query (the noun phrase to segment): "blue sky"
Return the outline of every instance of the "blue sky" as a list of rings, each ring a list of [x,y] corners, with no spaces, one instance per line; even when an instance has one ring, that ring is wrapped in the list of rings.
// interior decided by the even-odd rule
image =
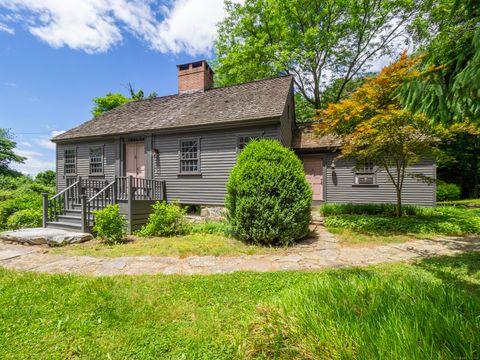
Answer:
[[[213,43],[216,35],[215,24],[225,16],[222,0],[185,0],[158,2],[131,0],[83,0],[72,6],[72,2],[61,0],[0,0],[0,128],[10,128],[15,134],[19,153],[28,157],[26,164],[14,166],[19,170],[34,175],[41,170],[54,169],[55,161],[54,145],[48,139],[57,132],[66,130],[90,119],[93,98],[111,92],[127,93],[126,85],[130,82],[137,89],[141,89],[148,93],[155,90],[160,96],[177,92],[176,64],[213,57]]]

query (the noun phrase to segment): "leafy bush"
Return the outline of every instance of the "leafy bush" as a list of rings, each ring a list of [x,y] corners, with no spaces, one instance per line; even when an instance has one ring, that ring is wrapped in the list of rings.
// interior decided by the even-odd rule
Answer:
[[[346,215],[373,215],[392,216],[396,216],[396,204],[345,204],[325,203],[320,206],[320,212],[323,216]],[[409,205],[402,205],[402,211],[403,215],[415,215],[422,212],[421,208]]]
[[[207,221],[200,223],[194,223],[188,224],[187,228],[187,232],[191,234],[203,233],[204,234],[213,234],[217,233],[222,234],[226,234],[230,233],[230,227],[228,223],[224,221]]]
[[[326,217],[324,221],[327,228],[336,229],[344,229],[353,230],[360,233],[372,235],[382,235],[389,234],[393,235],[404,234],[418,234],[459,235],[476,234],[480,233],[480,209],[470,210],[460,208],[444,207],[439,207],[435,209],[420,209],[415,216],[398,218],[382,216],[360,215],[341,215]]]
[[[42,198],[41,193],[45,192],[52,196],[55,191],[54,187],[45,185],[37,182],[26,176],[13,176],[0,175],[0,229],[16,228],[16,220],[9,220],[10,217],[17,212],[24,210],[30,210],[41,214],[42,206]],[[25,212],[17,216],[18,220],[28,217],[36,218],[31,214]],[[26,220],[25,227],[29,224],[38,224],[34,226],[41,225],[35,221],[30,222]]]
[[[94,211],[93,213],[95,217],[93,230],[97,235],[99,237],[105,240],[110,243],[116,243],[121,241],[125,232],[126,220],[124,216],[120,214],[118,204],[113,205],[109,205],[103,209]]]
[[[437,185],[436,195],[437,201],[453,201],[458,200],[460,199],[461,191],[460,187],[455,184],[451,183],[444,183],[442,182]]]
[[[10,229],[28,228],[39,227],[42,225],[42,218],[43,214],[41,209],[24,209],[16,212],[9,216],[7,220],[7,227]]]
[[[165,201],[157,201],[152,207],[153,211],[149,216],[147,224],[142,227],[138,233],[142,236],[168,236],[186,233],[186,225],[185,220],[186,208],[181,207],[175,203],[168,203]]]
[[[241,240],[261,244],[289,245],[307,234],[310,220],[310,211],[312,196],[312,191],[305,177],[302,163],[292,150],[285,148],[276,140],[265,140],[251,141],[239,156],[237,162],[230,175],[227,186],[226,206],[228,210],[228,217],[234,234]]]

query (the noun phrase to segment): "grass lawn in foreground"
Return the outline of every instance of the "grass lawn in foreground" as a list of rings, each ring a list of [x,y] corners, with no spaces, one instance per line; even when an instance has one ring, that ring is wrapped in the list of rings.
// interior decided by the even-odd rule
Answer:
[[[204,256],[210,255],[217,256],[226,256],[231,255],[278,253],[282,252],[283,248],[277,248],[254,245],[249,245],[220,233],[196,233],[182,236],[141,238],[133,236],[128,238],[126,242],[113,245],[106,244],[97,240],[55,248],[49,248],[47,252],[55,254],[61,254],[73,256],[119,257],[126,256],[139,256],[143,255],[156,256],[167,256],[184,257],[193,255]]]
[[[389,213],[376,213],[379,207],[370,205],[363,206],[347,205],[337,205],[329,204],[324,221],[326,227],[339,238],[340,243],[351,245],[370,243],[378,243],[401,242],[421,238],[434,238],[442,236],[463,236],[480,234],[480,209],[475,209],[456,207],[417,208],[409,207],[408,212],[399,219]]]
[[[364,268],[349,268],[317,272],[237,273],[226,275],[192,276],[125,276],[94,278],[90,277],[23,273],[0,269],[0,359],[84,358],[89,359],[219,359],[246,358],[269,359],[370,358],[444,358],[476,358],[480,356],[480,253],[466,253],[457,256],[427,259],[414,264],[393,264]]]

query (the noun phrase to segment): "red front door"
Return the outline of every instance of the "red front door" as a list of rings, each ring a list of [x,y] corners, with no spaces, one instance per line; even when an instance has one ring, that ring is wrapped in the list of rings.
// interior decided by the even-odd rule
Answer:
[[[145,178],[145,151],[143,142],[138,142],[134,143],[127,143],[125,146],[125,170],[126,176],[131,176],[139,178]]]
[[[323,159],[320,155],[315,157],[305,157],[303,160],[305,175],[307,180],[310,184],[312,188],[313,192],[313,201],[323,201]]]

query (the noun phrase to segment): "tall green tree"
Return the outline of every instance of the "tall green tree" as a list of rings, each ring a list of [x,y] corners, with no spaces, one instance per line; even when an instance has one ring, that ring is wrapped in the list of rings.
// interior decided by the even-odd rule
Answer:
[[[429,25],[420,24],[417,30],[417,36],[427,44],[419,50],[423,55],[423,60],[419,67],[422,71],[422,75],[406,83],[401,90],[402,103],[411,111],[425,113],[434,120],[446,123],[450,122],[463,122],[466,118],[480,125],[480,0],[428,0],[431,10],[423,20]]]
[[[148,99],[152,99],[157,97],[156,92],[151,92],[146,98],[142,90],[135,91],[132,85],[129,82],[128,87],[128,91],[131,97],[127,97],[120,93],[109,93],[103,97],[97,97],[92,100],[95,104],[92,110],[92,115],[95,117],[99,116],[106,112],[124,104],[130,101],[134,101]]]
[[[420,161],[425,157],[436,156],[439,152],[436,146],[439,138],[444,132],[440,126],[432,126],[429,119],[422,114],[413,114],[403,109],[397,95],[398,89],[406,78],[417,75],[414,69],[419,60],[408,58],[404,53],[399,60],[385,68],[375,77],[367,79],[365,83],[354,92],[350,98],[336,104],[330,104],[328,108],[319,113],[319,123],[314,127],[320,135],[331,134],[336,136],[342,141],[341,156],[355,160],[360,167],[367,162],[386,172],[396,191],[397,205],[397,216],[402,216],[402,194],[406,178],[415,174],[408,174],[408,167]]]
[[[407,34],[407,27],[417,15],[420,9],[419,1],[409,0],[246,0],[243,5],[237,3],[227,2],[228,17],[219,25],[219,35],[216,44],[217,57],[215,68],[217,83],[222,84],[238,83],[283,74],[294,74],[296,89],[313,108],[319,109],[325,107],[327,101],[338,102],[352,82],[366,72],[373,61],[386,54],[391,54]],[[322,99],[322,95],[326,88],[335,89],[334,93],[328,95],[328,99]]]
[[[12,140],[14,137],[10,130],[4,128],[0,128],[0,174],[12,174],[17,172],[9,167],[12,162],[23,163],[26,159],[26,158],[15,153],[14,150],[16,147],[16,142]]]
[[[108,93],[103,97],[97,97],[92,100],[95,105],[92,111],[92,115],[95,117],[102,115],[106,112],[124,104],[130,101],[129,99],[120,93]]]
[[[47,171],[40,172],[36,175],[35,180],[37,182],[43,185],[54,188],[56,184],[56,175],[55,171],[51,170],[45,170]]]
[[[449,127],[448,136],[440,145],[440,148],[446,156],[441,159],[437,162],[437,178],[449,183],[454,183],[460,187],[462,192],[462,198],[480,198],[480,128],[471,122],[466,121],[461,123],[456,123]]]

